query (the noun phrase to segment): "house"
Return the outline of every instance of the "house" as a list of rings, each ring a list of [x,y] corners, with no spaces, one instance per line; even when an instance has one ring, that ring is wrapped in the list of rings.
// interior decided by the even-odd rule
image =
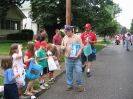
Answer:
[[[26,17],[21,10],[17,7],[13,8],[10,8],[8,12],[7,13],[6,18],[5,16],[5,20],[1,20],[0,23],[0,37],[2,38],[6,37],[7,34],[13,33],[17,33],[21,32],[21,29],[23,29],[23,19],[26,18]]]
[[[34,31],[34,35],[36,35],[39,27],[40,26],[33,21],[32,20],[29,16],[30,10],[31,12],[30,1],[27,1],[22,4],[22,8],[20,8],[23,13],[24,13],[27,18],[25,19],[23,19],[23,24],[24,22],[23,27],[23,29],[32,29]]]

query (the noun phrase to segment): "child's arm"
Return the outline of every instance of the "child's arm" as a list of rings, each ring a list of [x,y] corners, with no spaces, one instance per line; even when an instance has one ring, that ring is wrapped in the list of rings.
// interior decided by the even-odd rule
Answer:
[[[16,59],[18,59],[22,57],[22,45],[19,44],[18,47],[18,51],[19,51],[16,57]]]
[[[49,58],[47,57],[43,58],[37,58],[38,61],[45,60],[47,60]]]
[[[7,75],[10,82],[14,81],[19,75],[20,77],[20,74],[19,73],[15,75],[14,74],[12,68],[8,73],[8,75]],[[14,76],[13,77],[13,75],[14,75]]]
[[[33,58],[29,58],[28,60],[28,56],[24,56],[24,63],[26,63],[30,62]]]
[[[14,80],[19,76],[21,75],[19,73],[15,75],[13,80]]]
[[[41,56],[43,53],[39,51],[37,53],[37,61],[46,60],[49,58],[47,57],[44,56],[44,58],[41,58]]]

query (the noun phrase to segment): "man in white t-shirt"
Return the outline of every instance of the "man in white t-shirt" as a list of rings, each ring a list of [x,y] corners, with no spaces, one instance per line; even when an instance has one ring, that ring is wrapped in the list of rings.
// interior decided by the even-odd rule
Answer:
[[[126,45],[127,51],[130,51],[130,47],[131,35],[128,31],[125,35],[126,39]]]

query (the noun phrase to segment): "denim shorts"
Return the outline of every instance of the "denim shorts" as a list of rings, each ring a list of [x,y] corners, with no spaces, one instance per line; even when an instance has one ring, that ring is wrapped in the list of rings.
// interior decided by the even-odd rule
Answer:
[[[86,62],[88,57],[88,61],[92,61],[96,60],[96,53],[95,52],[91,52],[93,53],[91,54],[87,57],[85,56],[83,51],[82,50],[81,57],[81,62]],[[95,49],[92,45],[91,47],[93,51]]]

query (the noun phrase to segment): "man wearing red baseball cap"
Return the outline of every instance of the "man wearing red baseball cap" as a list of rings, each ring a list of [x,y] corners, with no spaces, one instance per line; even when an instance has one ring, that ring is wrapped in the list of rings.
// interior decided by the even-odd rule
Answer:
[[[84,53],[83,51],[81,55],[82,67],[82,72],[84,72],[86,66],[85,63],[88,58],[88,66],[87,73],[87,77],[90,77],[90,69],[92,65],[92,61],[96,60],[96,58],[95,51],[93,50],[95,50],[94,45],[97,41],[96,35],[91,29],[91,24],[87,23],[85,26],[85,33],[84,31],[81,35],[82,42],[84,46],[84,48],[87,44],[88,42],[91,46],[92,50],[92,54],[90,54],[90,55],[86,57],[84,54]]]

